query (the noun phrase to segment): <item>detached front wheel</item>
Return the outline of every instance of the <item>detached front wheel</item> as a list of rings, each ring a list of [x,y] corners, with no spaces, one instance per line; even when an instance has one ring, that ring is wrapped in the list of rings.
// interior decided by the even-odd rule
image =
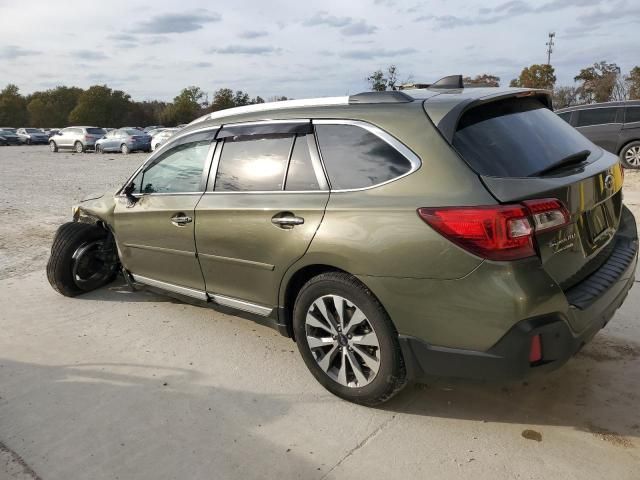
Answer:
[[[118,269],[118,260],[114,242],[108,232],[102,228],[95,225],[73,222],[61,225],[56,233],[46,270],[49,282],[54,289],[63,295],[71,297],[102,287],[115,279]]]

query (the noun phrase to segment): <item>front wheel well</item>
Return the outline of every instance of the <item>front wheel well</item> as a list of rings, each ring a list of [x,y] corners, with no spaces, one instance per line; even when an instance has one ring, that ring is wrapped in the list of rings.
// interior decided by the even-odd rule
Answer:
[[[618,155],[619,155],[631,144],[640,141],[640,139],[633,139],[626,142],[622,145],[618,151]]]

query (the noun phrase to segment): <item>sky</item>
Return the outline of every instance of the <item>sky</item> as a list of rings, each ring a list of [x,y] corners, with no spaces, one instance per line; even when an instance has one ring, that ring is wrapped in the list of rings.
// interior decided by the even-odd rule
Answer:
[[[15,82],[24,94],[61,85],[84,87],[100,83],[128,92],[136,100],[171,100],[183,88],[195,84],[211,95],[218,88],[227,87],[267,98],[278,95],[297,98],[353,94],[367,89],[366,77],[372,72],[396,64],[400,81],[431,82],[450,74],[474,75],[485,73],[498,75],[505,86],[527,65],[546,62],[547,33],[556,32],[552,61],[560,84],[569,86],[580,69],[600,60],[617,63],[625,73],[640,62],[640,0],[491,0],[477,1],[357,0],[289,1],[279,0],[181,1],[93,0],[28,1],[0,0],[0,88]]]

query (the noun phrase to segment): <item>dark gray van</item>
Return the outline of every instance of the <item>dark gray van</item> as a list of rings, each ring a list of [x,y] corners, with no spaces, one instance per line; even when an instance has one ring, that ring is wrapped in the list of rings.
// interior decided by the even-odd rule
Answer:
[[[640,169],[640,100],[621,102],[611,102],[570,107],[555,111],[559,116],[573,126],[594,143],[598,145],[612,153],[619,155],[621,161],[626,168]]]

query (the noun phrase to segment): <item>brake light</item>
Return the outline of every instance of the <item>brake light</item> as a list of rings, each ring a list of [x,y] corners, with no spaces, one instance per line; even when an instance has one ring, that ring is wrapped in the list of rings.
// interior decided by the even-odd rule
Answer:
[[[534,256],[536,252],[534,246],[534,234],[562,227],[570,222],[570,215],[561,202],[555,199],[543,199],[523,202],[523,204],[462,207],[418,208],[419,217],[442,235],[461,247],[486,259],[501,261],[514,260]]]

